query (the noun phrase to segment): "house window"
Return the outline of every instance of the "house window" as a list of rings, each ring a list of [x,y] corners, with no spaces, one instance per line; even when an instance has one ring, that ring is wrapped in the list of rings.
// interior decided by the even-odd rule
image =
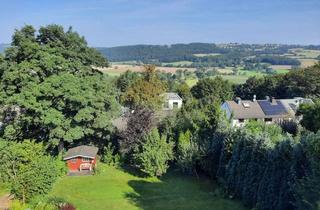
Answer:
[[[239,119],[239,121],[238,119],[239,123],[244,123],[244,119]]]
[[[173,102],[173,109],[177,109],[179,107],[178,102]]]
[[[83,157],[82,160],[82,162],[90,162],[91,160],[92,159],[88,158]]]
[[[164,104],[164,108],[169,108],[169,102],[165,102]]]
[[[272,122],[272,118],[265,118],[265,122]]]
[[[76,163],[77,161],[77,159],[76,158],[72,158],[71,161],[71,163]]]

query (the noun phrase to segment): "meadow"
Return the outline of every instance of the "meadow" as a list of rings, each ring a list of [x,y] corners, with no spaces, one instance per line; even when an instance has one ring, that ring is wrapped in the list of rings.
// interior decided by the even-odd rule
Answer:
[[[55,185],[50,195],[64,198],[76,206],[80,210],[98,210],[102,209],[115,210],[127,210],[144,209],[161,210],[186,209],[190,210],[195,209],[199,209],[203,210],[207,209],[224,210],[243,210],[247,209],[242,204],[237,201],[224,198],[220,195],[219,190],[216,184],[207,178],[203,177],[199,178],[180,175],[178,172],[171,171],[166,175],[160,178],[142,178],[125,171],[113,167],[99,164],[100,173],[93,176],[81,176],[73,177],[67,176],[60,179]]]

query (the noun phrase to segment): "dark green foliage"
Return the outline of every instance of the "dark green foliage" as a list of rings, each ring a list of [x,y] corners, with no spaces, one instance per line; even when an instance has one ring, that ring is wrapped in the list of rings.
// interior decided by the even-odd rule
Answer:
[[[320,207],[319,199],[320,197],[320,163],[319,165],[320,159],[320,137],[319,132],[316,134],[311,134],[302,141],[307,149],[306,153],[308,159],[308,163],[306,171],[307,176],[300,179],[296,185],[296,190],[295,197],[296,201],[295,206],[297,209],[314,210],[318,210]]]
[[[252,99],[253,94],[257,95],[257,99],[263,99],[267,96],[272,96],[276,98],[282,98],[305,97],[309,97],[314,99],[320,97],[320,65],[319,63],[314,66],[305,69],[293,70],[286,74],[280,75],[266,76],[262,78],[257,78],[253,77],[248,79],[245,84],[238,85],[235,89],[235,95],[240,97],[244,99]]]
[[[300,129],[299,124],[294,121],[290,120],[286,120],[279,123],[279,124],[283,131],[284,132],[291,134],[294,136],[298,135],[299,131],[300,133]]]
[[[316,132],[320,129],[320,100],[316,100],[314,104],[302,104],[299,109],[298,112],[298,114],[303,115],[303,117],[301,123],[302,126],[311,131]]]
[[[91,67],[94,66],[108,66],[107,60],[93,48],[89,48],[84,38],[70,28],[65,32],[62,26],[54,25],[39,28],[38,36],[35,29],[28,25],[16,31],[12,39],[12,46],[6,50],[4,62],[0,63],[0,72],[4,72],[0,80],[1,90],[0,94],[3,126],[1,126],[0,135],[7,139],[14,140],[33,139],[45,143],[56,149],[59,144],[59,152],[63,149],[64,143],[73,144],[87,143],[91,142],[97,145],[104,145],[108,140],[113,127],[110,122],[111,118],[117,115],[118,105],[116,101],[116,93],[109,78]]]
[[[272,141],[268,135],[260,135],[239,131],[233,132],[228,131],[224,134],[220,133],[215,134],[212,140],[211,149],[211,159],[212,163],[210,172],[211,176],[218,178],[228,194],[232,197],[240,198],[249,206],[259,209],[316,209],[320,191],[318,187],[312,187],[312,185],[317,186],[320,184],[318,160],[319,155],[318,146],[319,134],[314,134],[301,141],[301,142],[288,137],[276,142]]]
[[[223,101],[232,99],[233,95],[232,88],[231,84],[226,80],[224,80],[220,77],[215,77],[214,79],[208,78],[203,79],[198,81],[196,85],[191,88],[191,92],[193,96],[194,97],[204,104],[210,104],[215,102],[218,103],[223,102]]]
[[[119,89],[121,93],[125,93],[132,84],[139,78],[139,74],[134,72],[128,71],[126,71],[123,75],[122,73],[118,79],[117,77],[116,84],[117,88]]]

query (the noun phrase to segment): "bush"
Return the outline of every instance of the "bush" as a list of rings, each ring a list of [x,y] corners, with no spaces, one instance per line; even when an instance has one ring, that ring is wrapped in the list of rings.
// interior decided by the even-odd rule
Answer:
[[[111,143],[108,144],[108,145],[104,147],[103,154],[101,160],[103,162],[107,164],[107,165],[114,166],[119,166],[120,164],[120,155],[115,153],[115,150]]]
[[[160,176],[166,172],[169,166],[167,162],[173,158],[173,144],[168,142],[167,141],[167,137],[164,135],[160,137],[160,135],[157,129],[153,129],[149,134],[144,137],[144,144],[142,144],[141,148],[137,150],[134,155],[134,159],[136,167],[140,169],[143,172],[150,176]]]
[[[178,167],[184,172],[188,173],[192,173],[196,166],[196,164],[198,157],[199,152],[197,144],[192,141],[192,137],[191,133],[188,129],[185,133],[181,132],[178,139],[177,146],[177,156],[176,158]]]
[[[2,181],[6,181],[10,184],[12,193],[24,203],[32,198],[36,196],[45,194],[50,191],[51,188],[57,177],[60,173],[56,164],[56,160],[45,154],[45,150],[43,145],[27,140],[19,143],[13,142],[0,141],[0,158],[2,162],[0,166],[0,177]]]
[[[295,136],[299,133],[299,128],[298,124],[294,121],[290,121],[286,120],[287,121],[283,121],[279,124],[283,131],[284,132],[291,134]]]

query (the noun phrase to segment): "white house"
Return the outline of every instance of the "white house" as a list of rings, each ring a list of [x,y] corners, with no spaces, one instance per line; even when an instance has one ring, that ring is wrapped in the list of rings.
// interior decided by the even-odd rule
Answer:
[[[183,100],[182,99],[177,93],[169,92],[168,93],[164,93],[163,95],[164,99],[164,102],[163,109],[166,110],[180,109],[182,105]]]

